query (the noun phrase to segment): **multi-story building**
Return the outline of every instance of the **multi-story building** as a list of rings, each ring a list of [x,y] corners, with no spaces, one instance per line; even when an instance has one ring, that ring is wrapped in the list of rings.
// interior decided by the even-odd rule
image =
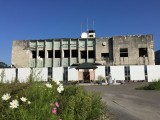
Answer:
[[[13,41],[12,50],[12,65],[19,68],[20,67],[61,67],[59,66],[66,67],[73,65],[72,64],[88,62],[86,63],[101,63],[101,64],[106,66],[115,65],[154,65],[155,63],[154,56],[153,39],[153,35],[148,34],[146,35],[130,35],[124,36],[102,37],[98,37],[100,38],[95,37],[95,31],[90,29],[88,33],[82,33],[81,37],[79,38],[67,38],[36,40],[17,40]]]

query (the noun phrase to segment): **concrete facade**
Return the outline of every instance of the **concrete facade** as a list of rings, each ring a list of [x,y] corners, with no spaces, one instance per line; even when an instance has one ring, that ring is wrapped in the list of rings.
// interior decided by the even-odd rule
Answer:
[[[44,67],[67,67],[72,65],[73,64],[78,63],[82,63],[86,62],[91,63],[101,63],[101,64],[106,66],[117,65],[154,65],[155,63],[154,56],[153,35],[135,35],[119,36],[115,36],[108,38],[103,37],[101,38],[73,38],[57,39],[35,40],[21,40],[13,41],[12,50],[12,65],[13,65],[18,68],[27,67],[33,67],[31,68],[37,67],[41,68]]]

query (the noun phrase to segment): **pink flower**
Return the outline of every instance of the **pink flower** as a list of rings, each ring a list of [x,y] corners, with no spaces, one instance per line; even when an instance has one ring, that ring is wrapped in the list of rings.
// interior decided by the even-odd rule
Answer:
[[[58,109],[59,107],[59,106],[58,102],[55,102],[55,105]]]
[[[52,110],[53,115],[54,114],[57,114],[57,108],[55,106]]]

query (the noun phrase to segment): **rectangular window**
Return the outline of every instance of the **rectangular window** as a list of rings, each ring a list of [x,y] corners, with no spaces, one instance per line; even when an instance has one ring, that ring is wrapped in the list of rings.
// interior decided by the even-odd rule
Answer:
[[[53,50],[49,50],[47,51],[48,53],[48,58],[53,58]]]
[[[128,57],[128,48],[120,48],[120,57]]]
[[[41,58],[45,58],[45,51],[44,50],[40,50],[39,53],[39,57]]]
[[[37,54],[36,55],[36,51],[31,51],[32,53],[32,58],[36,58]]]
[[[55,50],[55,58],[61,58],[61,51],[59,50]]]
[[[95,51],[93,49],[92,51],[88,51],[88,58],[95,58]]]
[[[101,53],[101,58],[109,58],[109,53]]]
[[[148,57],[148,55],[147,48],[139,48],[139,57]]]
[[[70,56],[70,51],[68,50],[64,50],[64,58],[69,58]]]
[[[72,55],[73,59],[74,57],[78,57],[78,50],[72,50]]]
[[[80,51],[81,55],[81,59],[86,59],[87,57],[87,51]]]

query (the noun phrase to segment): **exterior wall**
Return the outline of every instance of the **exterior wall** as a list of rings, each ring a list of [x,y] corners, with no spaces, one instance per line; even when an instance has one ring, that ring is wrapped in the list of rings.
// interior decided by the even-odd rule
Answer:
[[[153,36],[151,35],[134,35],[130,36],[113,36],[113,38],[87,38],[73,39],[69,38],[61,39],[53,39],[41,40],[19,41],[13,41],[12,52],[12,63],[15,67],[19,68],[26,67],[32,67],[32,68],[36,67],[40,68],[45,67],[67,67],[75,63],[82,63],[86,62],[93,63],[100,63],[103,65],[109,66],[114,65],[153,65],[155,64],[154,59],[153,40]],[[148,56],[140,57],[139,56],[139,48],[146,48]],[[128,50],[128,55],[129,56],[125,57],[120,56],[120,49],[123,48],[127,48]],[[36,55],[33,59],[32,51],[36,51]],[[82,55],[85,50],[86,55],[82,58]],[[77,50],[77,53],[72,54],[73,50]],[[40,52],[43,52],[43,58]],[[90,57],[89,52],[91,52],[91,56]]]
[[[156,81],[160,80],[160,65],[148,65],[147,68],[148,78],[148,82]]]
[[[153,36],[151,35],[139,35],[141,36],[135,35],[131,35],[133,36],[114,36],[113,39],[113,48],[114,64],[117,65],[142,65],[155,64],[154,62],[154,58],[153,41]],[[148,57],[139,57],[139,48],[147,48]],[[120,48],[127,48],[128,50],[128,57],[120,57]]]
[[[33,68],[32,72],[33,80],[38,81],[48,81],[48,69],[46,68]]]
[[[12,46],[12,65],[16,66],[17,67],[29,67],[29,63],[30,53],[31,55],[30,50],[27,49],[28,43],[28,41],[13,41]]]

